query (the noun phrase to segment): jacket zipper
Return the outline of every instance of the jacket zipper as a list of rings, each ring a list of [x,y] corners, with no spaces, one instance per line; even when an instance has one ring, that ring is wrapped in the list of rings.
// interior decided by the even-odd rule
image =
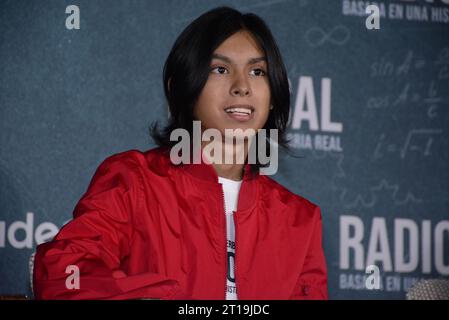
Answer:
[[[227,244],[227,221],[226,210],[225,197],[223,187],[221,184],[221,191],[224,213],[224,224],[225,246],[225,256],[226,266],[225,271],[224,296],[224,300],[226,300],[227,288],[227,277],[229,265],[228,253]],[[234,272],[235,286],[237,301],[238,299],[237,276],[236,269],[237,271],[236,265],[237,267],[237,224],[235,219],[235,215],[236,211],[233,211],[233,221],[235,230],[234,247],[234,262],[233,266]]]
[[[234,227],[235,231],[234,246],[234,252],[235,250],[234,257],[234,274],[235,284],[236,296],[236,300],[239,300],[238,295],[239,293],[237,285],[237,243],[237,239],[238,229],[236,221],[236,211],[234,211],[233,218]]]
[[[224,219],[224,225],[225,251],[225,268],[224,287],[224,299],[222,300],[226,300],[227,288],[227,281],[228,265],[229,261],[228,257],[227,242],[227,229],[226,210],[225,197],[223,187],[220,183],[223,207],[224,211],[223,209],[224,214],[222,216]]]

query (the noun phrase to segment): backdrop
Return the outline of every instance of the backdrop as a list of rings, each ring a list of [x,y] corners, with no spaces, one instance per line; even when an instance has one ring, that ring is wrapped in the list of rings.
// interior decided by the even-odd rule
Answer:
[[[289,127],[292,149],[303,158],[281,155],[279,170],[274,178],[292,191],[321,205],[324,225],[324,247],[328,266],[330,299],[403,299],[408,288],[420,278],[449,278],[449,0],[424,1],[386,0],[374,2],[380,13],[379,28],[375,28],[375,14],[370,17],[365,13],[366,1],[330,0],[262,0],[208,1],[200,0],[154,1],[82,0],[62,1],[3,1],[0,7],[0,294],[29,294],[28,258],[38,244],[51,239],[60,227],[70,219],[74,207],[86,188],[97,166],[109,155],[131,149],[147,150],[155,146],[146,131],[152,120],[168,118],[162,87],[162,66],[177,36],[192,20],[213,7],[227,5],[260,15],[270,27],[281,49],[291,85],[292,109]],[[380,287],[368,285],[376,275],[380,276]],[[368,265],[375,265],[379,269],[365,270]]]

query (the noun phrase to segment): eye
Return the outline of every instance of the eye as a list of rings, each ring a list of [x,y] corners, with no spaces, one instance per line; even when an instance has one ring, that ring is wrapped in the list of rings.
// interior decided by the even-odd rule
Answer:
[[[254,69],[251,71],[255,71],[259,74],[256,74],[256,76],[265,76],[266,74],[266,72],[262,69],[260,68],[256,68],[258,69]]]
[[[219,66],[217,67],[213,67],[211,70],[212,73],[214,70],[220,70],[217,72],[213,72],[216,73],[223,74],[222,71],[227,71],[225,67]]]

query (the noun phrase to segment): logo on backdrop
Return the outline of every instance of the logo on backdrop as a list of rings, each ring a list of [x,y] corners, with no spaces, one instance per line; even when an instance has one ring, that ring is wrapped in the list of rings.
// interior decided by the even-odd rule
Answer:
[[[12,222],[8,226],[5,221],[0,221],[0,249],[10,246],[16,249],[32,249],[34,245],[38,245],[51,240],[56,235],[59,230],[55,224],[50,222],[44,222],[35,226],[34,217],[34,213],[28,211],[25,218],[25,221],[20,220]]]
[[[409,21],[421,23],[449,23],[449,0],[414,0],[378,1],[342,0],[342,16],[350,16],[365,17],[368,15],[374,16],[381,19],[385,19],[397,21]],[[367,24],[370,24],[370,20],[368,20]]]
[[[405,218],[396,218],[389,220],[383,217],[373,217],[370,222],[356,215],[341,215],[339,222],[339,288],[343,290],[381,290],[391,292],[407,292],[410,287],[423,278],[436,278],[449,276],[449,261],[447,253],[449,249],[449,220],[434,221]]]
[[[332,119],[331,88],[332,82],[330,78],[314,79],[309,76],[300,76],[298,82],[298,86],[296,92],[296,96],[289,120],[289,131],[286,137],[291,140],[290,145],[293,148],[307,150],[314,150],[330,152],[343,152],[340,136],[343,131],[343,125],[342,123]]]

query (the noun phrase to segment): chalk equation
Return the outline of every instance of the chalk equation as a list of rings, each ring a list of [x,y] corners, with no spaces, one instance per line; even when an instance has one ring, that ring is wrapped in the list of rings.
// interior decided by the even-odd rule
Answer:
[[[391,153],[395,153],[399,155],[401,159],[407,158],[405,157],[412,152],[415,152],[420,154],[425,157],[431,156],[431,149],[437,136],[441,135],[443,131],[440,129],[411,129],[407,134],[404,141],[401,144],[389,142],[386,138],[386,134],[384,133],[381,134],[372,156],[373,160],[377,160],[381,158],[386,154]]]
[[[412,203],[421,203],[424,201],[422,199],[416,196],[410,191],[405,192],[405,195],[400,196],[400,186],[397,184],[391,184],[387,179],[382,179],[377,185],[373,186],[368,189],[368,194],[365,196],[361,194],[358,194],[349,200],[348,189],[346,188],[341,189],[340,195],[339,197],[341,202],[345,208],[349,209],[358,208],[356,207],[373,208],[377,204],[380,197],[379,194],[383,196],[390,196],[392,201],[395,206],[400,206]]]
[[[420,70],[424,68],[427,64],[425,59],[421,57],[417,57],[415,53],[411,50],[408,50],[401,62],[396,63],[383,56],[379,59],[373,62],[370,67],[370,78],[387,77],[395,77],[406,76],[414,70]]]
[[[438,76],[438,80],[444,80],[449,79],[449,48],[443,48],[434,62],[435,65],[439,67]]]

